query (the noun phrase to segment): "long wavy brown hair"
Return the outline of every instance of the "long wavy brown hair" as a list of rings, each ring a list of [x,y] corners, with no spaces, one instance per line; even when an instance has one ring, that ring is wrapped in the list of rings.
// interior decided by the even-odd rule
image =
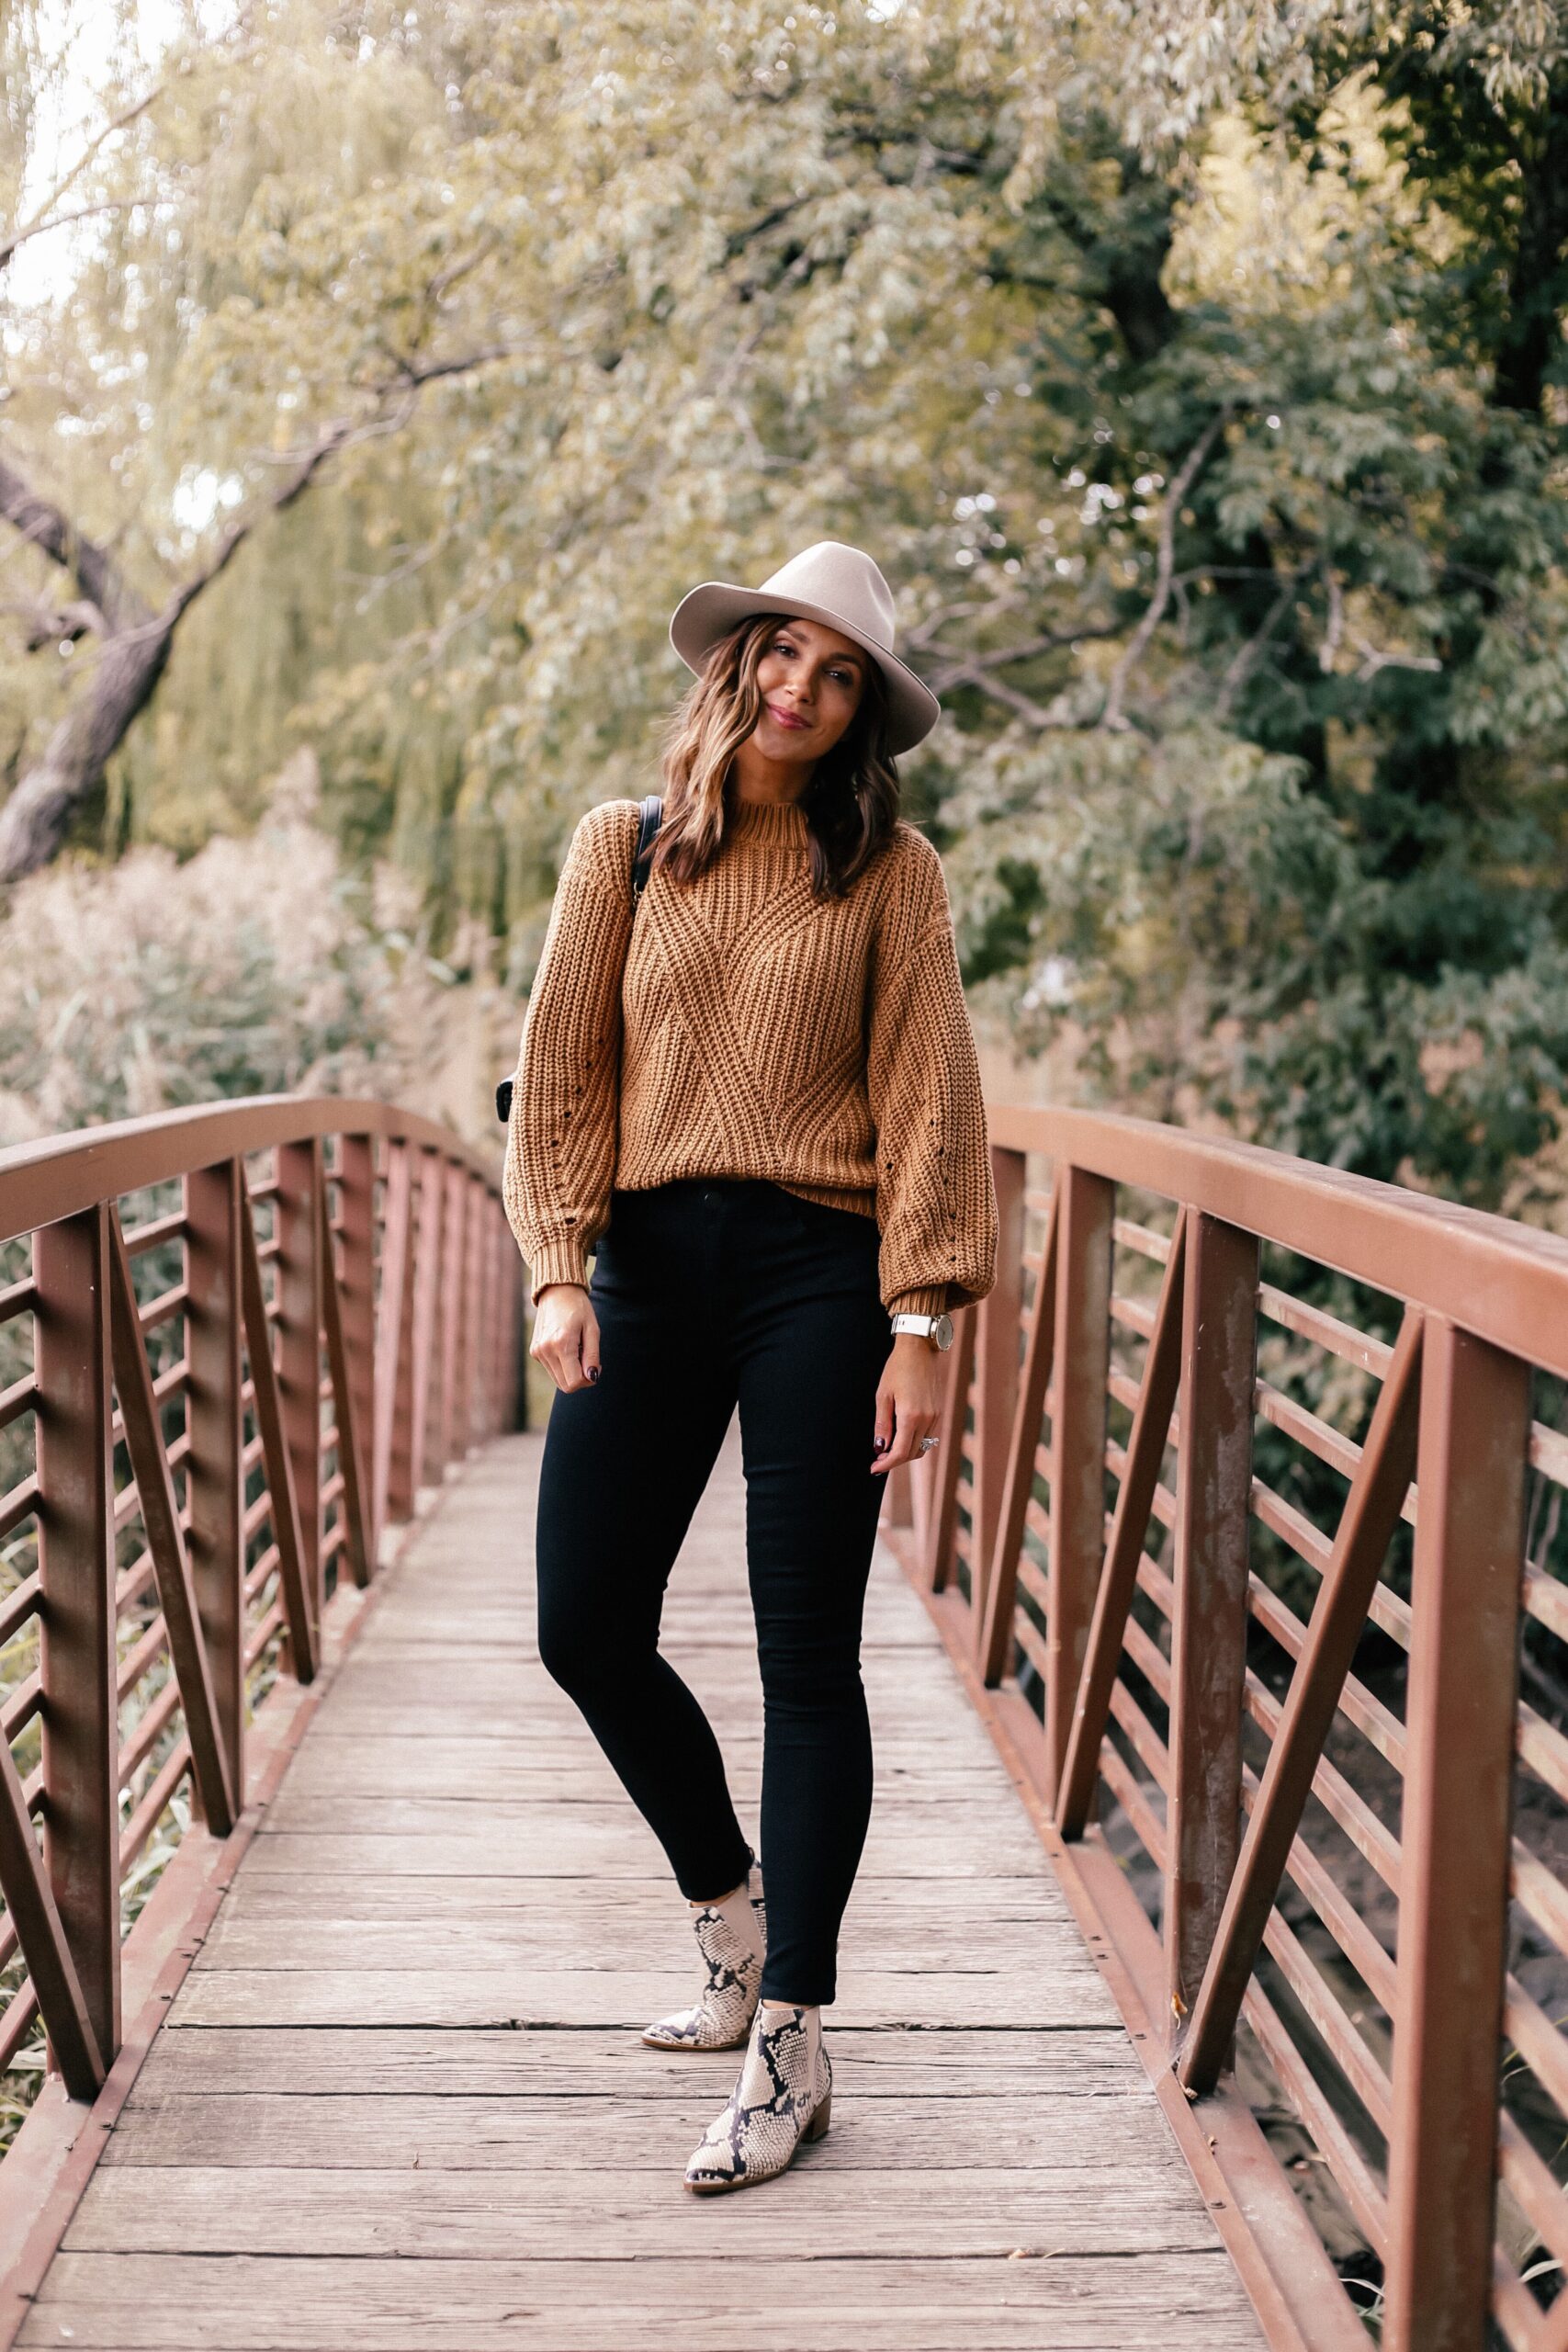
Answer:
[[[757,672],[765,649],[787,614],[751,616],[716,643],[668,722],[660,758],[666,803],[652,862],[683,882],[697,879],[719,852],[733,796],[730,775],[735,753],[752,735],[764,707]],[[861,701],[844,737],[817,763],[802,803],[807,822],[812,889],[818,898],[842,896],[889,838],[899,811],[900,786],[888,737],[887,696],[880,666],[867,662]]]

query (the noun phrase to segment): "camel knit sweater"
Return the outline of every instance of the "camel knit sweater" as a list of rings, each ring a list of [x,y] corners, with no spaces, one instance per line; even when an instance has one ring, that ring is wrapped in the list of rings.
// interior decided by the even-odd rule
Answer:
[[[735,802],[717,856],[695,884],[681,884],[656,865],[636,909],[629,890],[639,804],[618,798],[588,810],[576,827],[562,870],[522,1030],[503,1176],[504,1201],[536,1298],[547,1283],[587,1283],[586,1257],[609,1219],[612,1186],[634,1191],[692,1176],[766,1178],[807,1199],[874,1216],[880,1228],[879,1289],[887,1311],[935,1312],[982,1297],[995,1283],[997,1210],[975,1041],[962,989],[943,870],[932,844],[903,820],[842,899],[817,901],[811,893],[806,812],[797,806]]]

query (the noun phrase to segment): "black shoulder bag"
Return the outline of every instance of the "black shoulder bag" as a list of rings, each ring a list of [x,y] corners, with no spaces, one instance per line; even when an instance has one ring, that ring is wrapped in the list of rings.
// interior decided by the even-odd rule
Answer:
[[[661,796],[649,795],[641,802],[638,832],[631,876],[631,888],[634,909],[647,882],[654,844],[662,816]],[[498,1118],[504,1125],[509,1124],[514,1080],[509,1076],[497,1085],[495,1097]]]

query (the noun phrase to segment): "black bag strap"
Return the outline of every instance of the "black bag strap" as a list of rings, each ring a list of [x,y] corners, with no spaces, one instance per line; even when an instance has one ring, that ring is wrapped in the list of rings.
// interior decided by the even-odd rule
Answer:
[[[634,902],[639,898],[647,881],[657,835],[662,816],[662,800],[660,796],[649,795],[641,802],[638,835],[633,867],[632,888]]]
[[[631,886],[634,909],[646,885],[657,835],[662,818],[661,796],[650,795],[644,797],[640,805],[638,832],[632,870]],[[499,1082],[495,1091],[497,1115],[502,1125],[509,1124],[514,1080],[510,1077]]]

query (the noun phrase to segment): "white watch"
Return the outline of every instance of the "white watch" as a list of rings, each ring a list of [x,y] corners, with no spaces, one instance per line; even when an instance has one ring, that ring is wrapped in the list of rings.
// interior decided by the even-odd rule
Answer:
[[[925,1337],[932,1347],[943,1351],[951,1346],[953,1336],[953,1328],[948,1314],[942,1313],[934,1316],[906,1312],[896,1314],[892,1318],[891,1327],[894,1333],[909,1332]]]

